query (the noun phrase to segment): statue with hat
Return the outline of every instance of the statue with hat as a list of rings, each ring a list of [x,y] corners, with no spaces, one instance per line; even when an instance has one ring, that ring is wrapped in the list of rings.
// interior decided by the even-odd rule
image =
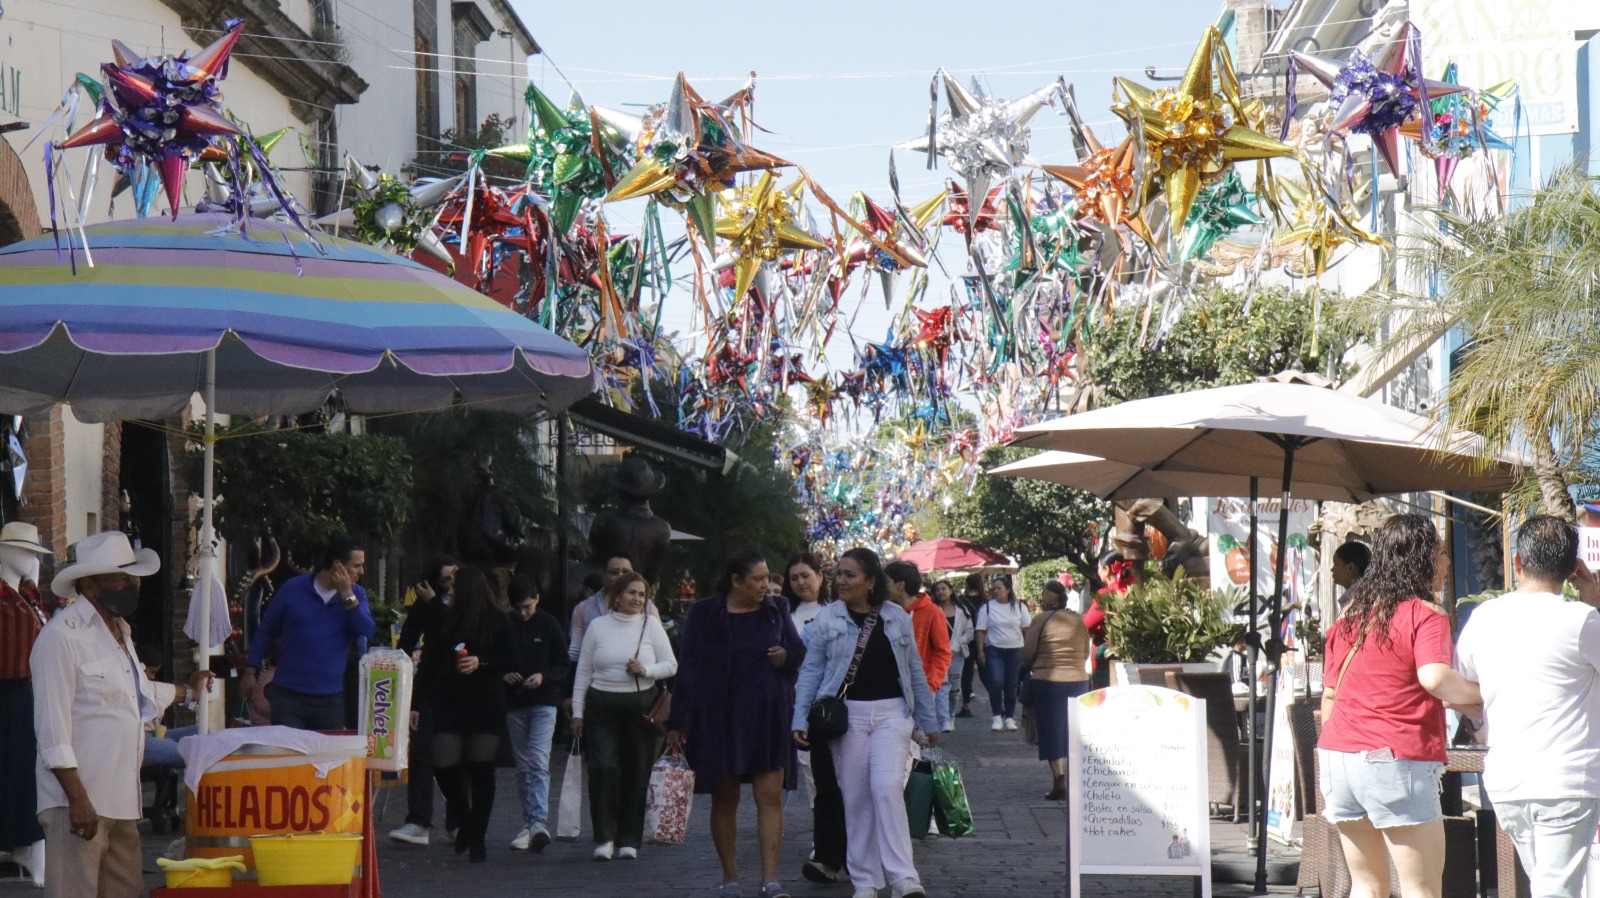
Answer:
[[[43,885],[45,835],[37,819],[35,773],[36,741],[33,726],[34,699],[29,655],[50,615],[37,587],[42,557],[49,554],[33,524],[13,520],[0,529],[0,727],[10,735],[0,745],[0,852],[9,852],[15,862],[29,871],[35,885]]]
[[[503,610],[509,607],[506,602],[506,589],[515,564],[528,544],[527,523],[512,494],[495,482],[493,456],[485,454],[475,458],[477,490],[458,534],[458,541],[463,562],[483,570],[490,578],[493,597]]]
[[[637,571],[654,587],[659,586],[671,538],[671,525],[652,511],[649,500],[664,489],[667,478],[641,455],[628,455],[621,463],[602,477],[616,493],[619,501],[618,507],[597,517],[590,528],[589,539],[593,558],[603,559],[621,554],[633,560]]]

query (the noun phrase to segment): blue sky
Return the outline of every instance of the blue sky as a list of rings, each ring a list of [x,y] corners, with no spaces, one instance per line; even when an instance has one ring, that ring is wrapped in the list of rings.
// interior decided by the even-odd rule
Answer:
[[[1214,0],[1132,0],[1128,2],[907,2],[822,0],[809,3],[561,3],[511,0],[547,55],[531,59],[532,77],[560,104],[570,92],[557,67],[591,104],[631,109],[665,100],[672,79],[680,69],[707,98],[734,91],[752,69],[757,73],[755,123],[773,133],[757,135],[753,144],[804,166],[842,204],[858,189],[885,200],[889,147],[917,136],[926,128],[930,77],[941,64],[966,82],[974,74],[992,96],[1011,99],[1051,83],[1059,72],[1074,86],[1081,114],[1107,144],[1121,138],[1126,129],[1108,111],[1113,76],[1141,78],[1147,65],[1166,76],[1180,73],[1206,25],[1214,21],[1222,5]],[[1043,163],[1074,161],[1066,119],[1047,108],[1034,119],[1031,153]],[[903,197],[909,204],[935,193],[950,174],[943,164],[928,172],[923,154],[895,151]],[[872,288],[854,328],[859,336],[880,340],[891,318]],[[682,330],[689,324],[690,299],[682,294],[667,306],[664,324]],[[632,227],[644,207],[637,201],[608,207],[608,216],[619,226]]]

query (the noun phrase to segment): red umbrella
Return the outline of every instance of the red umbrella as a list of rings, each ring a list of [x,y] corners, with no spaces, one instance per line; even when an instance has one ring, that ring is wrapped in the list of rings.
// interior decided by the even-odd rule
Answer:
[[[915,543],[897,556],[901,560],[914,563],[922,571],[948,571],[987,567],[1005,567],[1014,565],[1011,559],[1001,553],[969,541],[946,537]]]

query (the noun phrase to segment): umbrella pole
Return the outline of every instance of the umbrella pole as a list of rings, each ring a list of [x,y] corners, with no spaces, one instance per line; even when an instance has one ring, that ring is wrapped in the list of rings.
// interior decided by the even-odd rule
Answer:
[[[1281,624],[1281,598],[1284,584],[1287,541],[1288,513],[1295,452],[1303,443],[1290,438],[1273,437],[1273,441],[1284,449],[1281,502],[1279,512],[1278,539],[1274,555],[1274,589],[1270,597],[1268,655],[1270,676],[1265,697],[1265,717],[1261,750],[1264,756],[1269,751],[1274,728],[1276,689],[1279,672],[1278,665],[1282,655],[1279,631]],[[1267,895],[1266,849],[1267,845],[1267,814],[1264,806],[1258,819],[1256,854],[1255,889],[1257,894]]]
[[[1260,643],[1258,631],[1258,589],[1256,576],[1258,557],[1258,543],[1257,539],[1258,521],[1259,482],[1257,477],[1250,477],[1249,530],[1249,561],[1250,565],[1249,618],[1250,647],[1249,668],[1244,674],[1249,691],[1246,727],[1249,738],[1248,765],[1247,772],[1248,830],[1252,840],[1256,838],[1257,804],[1257,784],[1261,759],[1259,755],[1256,724],[1258,707],[1256,672],[1259,665]]]
[[[201,645],[198,651],[197,668],[208,669],[210,664],[211,592],[213,582],[217,582],[216,571],[217,564],[213,513],[214,499],[215,390],[216,370],[215,347],[206,352],[205,411],[203,450],[202,497],[199,575],[197,579],[198,589],[189,596],[192,603],[197,597],[201,603],[198,624]],[[209,687],[199,694],[197,717],[198,733],[203,735],[209,733],[209,710],[211,691]]]

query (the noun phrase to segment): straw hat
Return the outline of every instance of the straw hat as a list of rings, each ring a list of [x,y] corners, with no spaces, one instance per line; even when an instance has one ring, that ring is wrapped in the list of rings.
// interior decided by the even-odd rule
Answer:
[[[41,543],[36,525],[18,521],[11,521],[0,528],[0,546],[7,546],[26,550],[41,555],[51,554],[50,550]]]
[[[160,570],[160,559],[153,550],[146,548],[135,552],[127,536],[119,531],[107,531],[84,538],[68,548],[68,563],[54,577],[51,583],[51,592],[58,596],[68,597],[77,595],[76,583],[80,579],[104,574],[123,573],[138,577],[146,576]]]

